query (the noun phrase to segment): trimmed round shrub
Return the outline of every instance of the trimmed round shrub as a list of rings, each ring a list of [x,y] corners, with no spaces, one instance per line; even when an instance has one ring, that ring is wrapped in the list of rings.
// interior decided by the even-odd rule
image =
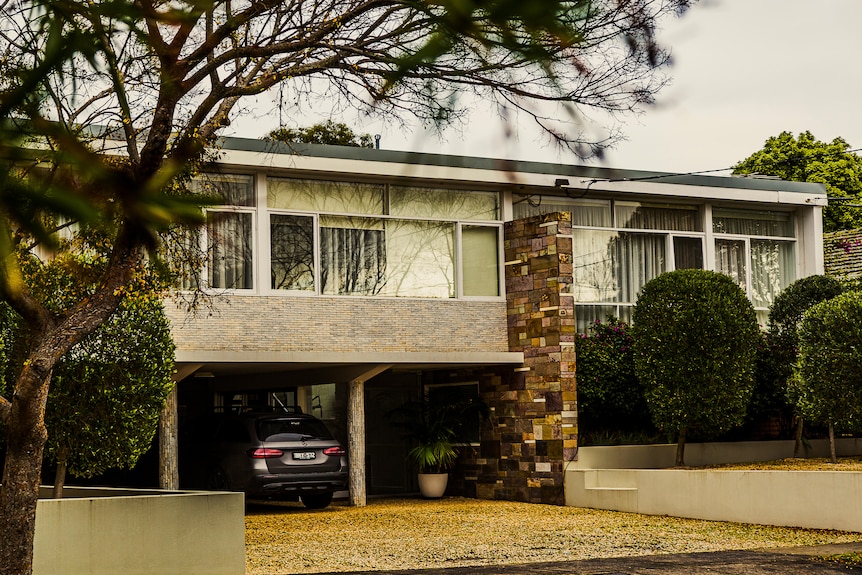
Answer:
[[[670,437],[676,435],[683,447],[687,433],[695,431],[706,437],[722,433],[742,423],[752,391],[755,355],[760,335],[754,309],[741,288],[727,275],[705,270],[679,270],[661,275],[644,285],[633,312],[636,375],[644,385],[646,399],[655,424]]]
[[[832,423],[837,430],[856,431],[862,428],[862,349],[862,292],[848,292],[813,306],[803,315],[799,328],[799,351],[797,365],[789,382],[799,410],[803,417],[820,424]]]
[[[837,296],[845,290],[844,284],[833,277],[822,275],[813,275],[795,281],[777,295],[770,309],[768,330],[765,335],[765,341],[759,353],[756,377],[756,385],[749,412],[749,418],[755,419],[771,416],[778,416],[790,422],[795,411],[796,398],[794,389],[790,387],[789,383],[797,357],[798,343],[798,328],[804,313],[814,305]]]
[[[797,344],[797,332],[798,326],[805,312],[813,305],[832,298],[844,292],[843,284],[838,280],[832,277],[823,275],[813,275],[795,281],[777,295],[769,311],[769,323],[768,330],[774,343],[789,350],[795,351]]]

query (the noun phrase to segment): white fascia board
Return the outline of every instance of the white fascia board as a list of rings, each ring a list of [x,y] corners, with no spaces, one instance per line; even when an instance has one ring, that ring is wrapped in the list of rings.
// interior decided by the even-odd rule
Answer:
[[[520,365],[524,360],[523,353],[519,352],[341,352],[334,354],[330,351],[235,351],[176,350],[175,363],[202,363],[207,364],[230,363],[278,363],[293,364],[297,363],[320,364],[362,364],[360,363],[426,365],[441,364],[450,365],[454,364],[471,365],[511,364]]]
[[[771,190],[761,190],[749,188],[731,188],[708,186],[699,186],[658,182],[633,181],[603,182],[599,181],[591,185],[588,189],[597,192],[617,193],[686,198],[693,198],[716,201],[741,201],[768,204],[799,205],[817,205],[826,206],[826,194],[811,194]],[[570,187],[573,193],[582,193],[588,188],[584,187]]]
[[[516,173],[503,171],[430,165],[319,157],[311,156],[267,153],[231,150],[224,150],[220,153],[219,164],[246,169],[250,168],[299,171],[338,175],[345,177],[352,175],[393,178],[410,178],[441,181],[489,184],[518,184],[535,186],[552,187],[558,175]]]
[[[237,169],[255,169],[295,171],[342,178],[356,176],[390,178],[408,178],[464,185],[472,184],[524,188],[524,192],[543,193],[538,189],[567,190],[577,195],[590,191],[631,195],[688,198],[718,201],[740,201],[767,204],[826,206],[826,193],[807,193],[749,188],[707,186],[642,180],[578,180],[570,176],[561,176],[575,183],[562,187],[554,186],[561,177],[559,173],[543,173],[506,170],[504,160],[499,170],[434,165],[334,158],[237,150],[222,150],[217,163]]]

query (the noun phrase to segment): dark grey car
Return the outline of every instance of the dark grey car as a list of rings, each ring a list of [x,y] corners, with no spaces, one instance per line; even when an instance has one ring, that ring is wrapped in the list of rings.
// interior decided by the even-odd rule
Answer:
[[[322,508],[328,506],[335,492],[348,489],[348,467],[346,451],[321,421],[307,414],[267,412],[217,415],[193,423],[182,444],[188,474],[198,486],[219,490],[243,491],[250,498],[301,500],[307,508]]]

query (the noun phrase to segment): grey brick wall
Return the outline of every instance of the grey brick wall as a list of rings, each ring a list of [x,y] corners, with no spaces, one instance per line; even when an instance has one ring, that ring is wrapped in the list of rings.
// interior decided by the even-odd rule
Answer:
[[[303,297],[231,295],[216,297],[215,310],[201,309],[194,315],[188,314],[170,301],[166,302],[166,310],[172,324],[172,332],[178,351],[308,351],[359,352],[508,352],[506,302],[451,300],[387,299],[352,297]]]

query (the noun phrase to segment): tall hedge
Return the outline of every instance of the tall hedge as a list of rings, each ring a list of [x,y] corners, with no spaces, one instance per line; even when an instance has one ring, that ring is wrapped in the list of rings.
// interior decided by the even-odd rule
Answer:
[[[616,318],[610,317],[604,322],[597,320],[590,325],[589,334],[583,335],[576,341],[579,438],[584,441],[596,441],[599,436],[619,436],[626,433],[636,434],[652,431],[651,419],[644,399],[642,386],[635,375],[633,339],[630,326]]]
[[[848,292],[814,305],[803,316],[799,329],[799,355],[791,382],[799,411],[807,419],[830,426],[830,430],[859,431],[862,427],[862,292]]]
[[[661,275],[644,285],[633,312],[636,374],[644,386],[647,404],[657,427],[678,438],[677,465],[683,465],[686,436],[693,430],[707,436],[721,433],[742,423],[752,391],[756,348],[759,340],[759,331],[754,309],[741,288],[727,275],[705,270],[679,270]]]

